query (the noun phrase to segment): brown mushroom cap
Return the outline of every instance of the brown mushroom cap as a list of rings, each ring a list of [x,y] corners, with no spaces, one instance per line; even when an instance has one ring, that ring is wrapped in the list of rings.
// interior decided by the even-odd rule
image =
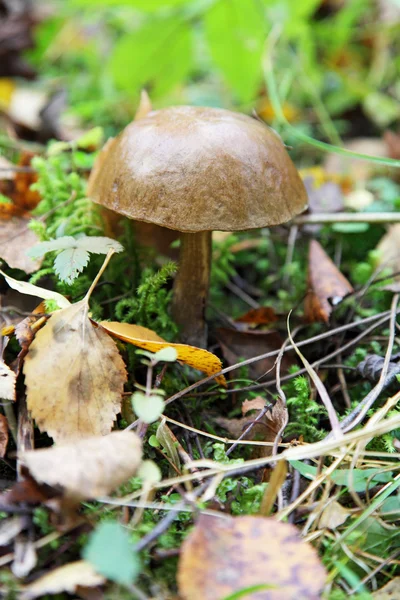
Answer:
[[[220,230],[231,231],[258,228],[286,222],[306,208],[307,195],[302,182],[278,135],[261,122],[247,116],[222,109],[182,106],[155,111],[127,126],[120,135],[105,146],[89,179],[88,195],[96,202],[132,219],[153,223],[172,229],[187,232]]]

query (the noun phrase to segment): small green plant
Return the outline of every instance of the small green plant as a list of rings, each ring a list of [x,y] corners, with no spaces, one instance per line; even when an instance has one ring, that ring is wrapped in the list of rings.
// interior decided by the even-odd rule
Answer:
[[[285,436],[303,436],[304,440],[308,442],[318,441],[326,435],[325,431],[319,427],[320,417],[326,417],[326,411],[325,407],[319,404],[314,400],[311,399],[311,393],[308,379],[304,376],[298,376],[283,387],[287,396],[287,404],[290,415],[289,423],[285,431]]]

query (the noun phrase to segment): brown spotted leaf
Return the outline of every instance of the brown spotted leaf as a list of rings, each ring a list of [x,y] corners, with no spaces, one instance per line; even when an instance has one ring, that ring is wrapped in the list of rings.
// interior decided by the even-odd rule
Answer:
[[[141,439],[132,431],[115,431],[106,436],[98,436],[48,448],[37,450],[27,451],[20,456],[20,460],[28,469],[37,482],[44,483],[53,487],[61,487],[65,497],[72,501],[79,502],[83,500],[107,495],[134,475],[141,462],[142,456]]]
[[[246,593],[246,600],[298,600],[302,598],[309,600],[318,600],[326,579],[326,574],[316,552],[311,545],[301,540],[295,526],[268,518],[250,516],[230,517],[223,515],[216,517],[202,515],[193,530],[183,543],[178,569],[178,584],[180,595],[183,600],[220,600],[231,594],[252,586],[265,585],[265,589]]]
[[[88,317],[88,305],[86,299],[54,313],[43,328],[36,335],[35,339],[31,344],[24,363],[25,382],[27,387],[27,405],[40,430],[45,431],[57,442],[65,442],[95,435],[105,435],[109,433],[120,408],[124,384],[127,378],[125,366],[114,342],[101,327],[95,326]]]
[[[328,323],[333,306],[337,304],[347,295],[353,291],[352,286],[342,274],[317,241],[311,239],[309,250],[309,267],[308,272],[309,292],[306,297],[305,302],[304,314],[305,318],[308,322],[316,322],[320,321]]]
[[[99,324],[111,335],[123,341],[152,352],[156,352],[166,347],[173,347],[177,353],[177,360],[205,373],[209,376],[215,374],[222,370],[222,364],[219,358],[212,353],[206,350],[185,344],[168,342],[159,336],[153,331],[147,328],[133,324],[114,322],[108,322],[104,321]],[[215,378],[220,385],[226,386],[225,376],[221,375]]]

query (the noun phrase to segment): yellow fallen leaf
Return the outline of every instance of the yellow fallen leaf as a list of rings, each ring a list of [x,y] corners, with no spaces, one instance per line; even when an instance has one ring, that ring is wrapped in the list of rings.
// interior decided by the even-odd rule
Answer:
[[[219,372],[222,368],[222,364],[219,358],[207,350],[184,344],[168,342],[149,329],[138,325],[124,323],[103,321],[100,324],[109,334],[116,337],[121,340],[146,350],[154,352],[166,347],[173,347],[177,352],[177,360],[205,373],[209,376]],[[226,387],[225,376],[221,375],[215,378],[218,383]]]
[[[40,430],[45,431],[57,442],[66,442],[90,436],[108,434],[120,409],[124,384],[127,378],[125,366],[114,341],[105,332],[101,327],[93,325],[88,316],[87,298],[52,314],[45,326],[38,332],[30,347],[24,363],[25,382],[27,387],[27,401],[28,407]]]

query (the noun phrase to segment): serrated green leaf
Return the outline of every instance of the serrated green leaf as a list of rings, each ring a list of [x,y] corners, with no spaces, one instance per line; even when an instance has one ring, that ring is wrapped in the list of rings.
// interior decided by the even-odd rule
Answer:
[[[123,36],[115,46],[109,64],[109,68],[117,86],[129,91],[132,95],[139,92],[143,87],[151,87],[151,98],[156,98],[166,92],[186,77],[192,67],[192,44],[190,24],[173,17],[147,20],[142,27],[134,33]]]
[[[100,254],[107,254],[109,250],[113,249],[116,252],[120,252],[124,249],[122,245],[117,241],[107,237],[93,236],[85,236],[75,240],[75,246],[73,247],[84,249],[91,253]]]
[[[68,248],[70,249],[63,250],[56,258],[54,262],[54,269],[59,278],[69,284],[71,284],[87,264],[89,260],[89,254],[86,250],[78,248]]]
[[[27,250],[27,255],[33,258],[38,258],[43,256],[47,253],[52,251],[63,250],[74,247],[76,240],[71,236],[66,236],[37,244],[28,251]]]
[[[128,533],[118,522],[104,522],[99,525],[91,535],[88,542],[83,551],[83,558],[87,561],[92,564],[96,571],[110,580],[125,585],[131,584],[137,576],[140,570],[140,564],[137,554],[134,550]]]
[[[152,423],[158,420],[162,414],[165,406],[163,399],[159,396],[154,394],[154,395],[147,396],[141,392],[135,392],[132,396],[132,406],[135,413],[139,419],[146,423]]]
[[[215,3],[205,15],[205,23],[206,35],[213,59],[228,83],[234,90],[242,102],[248,102],[254,99],[262,78],[262,54],[267,32],[265,26],[265,19],[262,5],[257,2],[243,2],[243,0],[231,0]]]
[[[71,236],[64,236],[59,238],[37,244],[26,253],[32,258],[37,258],[45,255],[46,253],[54,251],[72,249],[83,249],[92,253],[103,254],[107,254],[110,249],[112,249],[116,252],[120,252],[123,250],[123,246],[117,241],[107,237],[97,236],[84,236],[79,238],[75,238]]]

